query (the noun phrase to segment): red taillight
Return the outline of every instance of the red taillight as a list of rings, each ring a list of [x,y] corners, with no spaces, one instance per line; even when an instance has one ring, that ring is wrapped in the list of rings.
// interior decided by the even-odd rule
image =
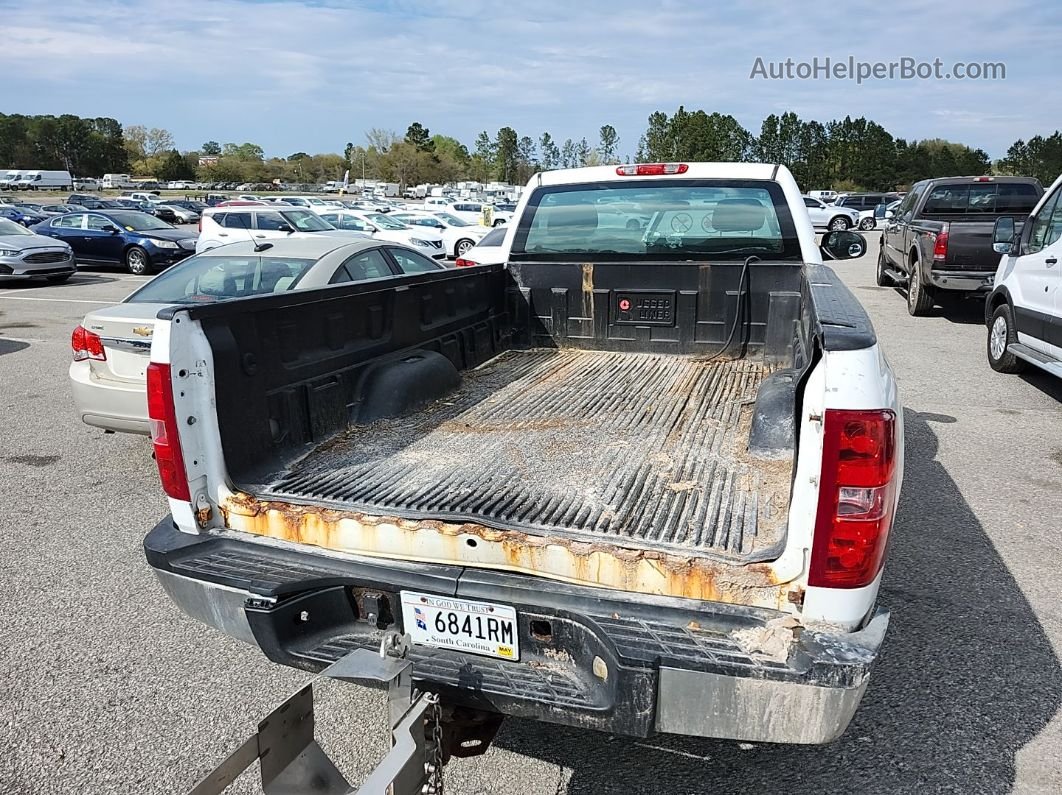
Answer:
[[[808,581],[809,586],[839,588],[856,588],[871,584],[881,569],[887,540],[892,525],[897,484],[894,477],[896,461],[895,414],[889,411],[826,410],[824,421],[823,460],[818,506]]]
[[[102,361],[106,361],[106,353],[101,338],[96,334],[79,325],[72,333],[71,342],[74,361],[81,361],[87,359]]]
[[[993,178],[989,176],[982,176],[975,178],[974,182],[988,182],[992,181]]]
[[[147,370],[147,403],[155,456],[163,488],[167,495],[177,500],[190,501],[190,492],[181,449],[171,379],[171,370],[169,364],[149,363]]]
[[[947,259],[949,234],[947,228],[937,234],[934,245],[933,257],[934,261],[944,261]]]
[[[658,163],[656,164],[634,164],[617,166],[616,171],[617,175],[622,176],[653,176],[682,174],[688,172],[688,164],[682,163]]]
[[[455,261],[455,267],[470,267],[478,265],[478,263],[472,260],[458,257]]]

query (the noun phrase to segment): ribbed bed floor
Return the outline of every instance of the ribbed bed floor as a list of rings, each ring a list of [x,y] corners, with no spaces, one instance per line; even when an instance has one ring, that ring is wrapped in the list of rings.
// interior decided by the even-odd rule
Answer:
[[[671,548],[684,554],[703,552],[743,557],[778,540],[786,513],[790,479],[790,462],[749,460],[745,452],[753,400],[768,368],[755,361],[698,362],[689,357],[550,349],[507,352],[475,371],[464,373],[460,389],[416,414],[353,428],[297,463],[263,498],[323,503],[377,514],[454,519],[588,541],[606,541],[627,547]]]

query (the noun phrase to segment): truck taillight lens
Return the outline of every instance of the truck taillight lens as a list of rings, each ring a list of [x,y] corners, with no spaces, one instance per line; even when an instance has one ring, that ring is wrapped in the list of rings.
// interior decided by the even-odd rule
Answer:
[[[839,588],[854,588],[866,586],[876,578],[883,564],[887,539],[892,526],[896,493],[896,421],[893,411],[826,410],[824,421],[823,460],[817,513],[808,582],[812,586]]]
[[[657,163],[655,164],[639,164],[621,165],[616,168],[616,174],[620,176],[656,176],[682,174],[686,173],[689,167],[686,163]]]
[[[475,261],[468,259],[459,257],[455,261],[455,267],[472,267],[478,265]]]
[[[71,344],[74,362],[89,359],[99,361],[106,361],[106,353],[101,338],[96,334],[79,325],[74,330],[71,337]]]
[[[190,501],[190,492],[179,439],[176,412],[173,397],[170,364],[150,363],[147,369],[147,401],[154,452],[163,488],[168,496],[179,500]]]
[[[947,228],[938,233],[935,240],[933,256],[934,261],[943,261],[947,259],[948,247],[948,240],[949,236]]]

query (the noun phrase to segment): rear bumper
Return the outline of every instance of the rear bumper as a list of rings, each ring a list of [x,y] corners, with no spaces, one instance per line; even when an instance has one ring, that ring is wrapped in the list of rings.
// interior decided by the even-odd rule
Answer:
[[[956,291],[987,293],[992,290],[995,273],[995,269],[991,271],[965,271],[931,270],[929,282],[939,289]]]
[[[422,687],[443,693],[448,701],[517,716],[635,736],[661,732],[752,741],[811,744],[829,742],[842,733],[859,705],[888,623],[888,613],[880,610],[861,632],[829,634],[805,629],[792,643],[786,661],[746,652],[734,637],[736,631],[760,628],[780,614],[765,610],[642,595],[563,584],[527,576],[449,566],[327,556],[238,536],[198,536],[178,532],[168,517],[145,538],[145,553],[167,593],[185,613],[234,637],[259,646],[275,662],[315,672],[356,648],[378,648],[384,629],[402,629],[398,592],[412,590],[508,604],[517,609],[521,660],[514,662],[417,646],[413,650],[414,678]]]
[[[111,431],[150,435],[150,425],[147,415],[146,385],[122,384],[93,377],[88,361],[71,362],[69,370],[70,381],[75,403],[82,421],[89,425]]]

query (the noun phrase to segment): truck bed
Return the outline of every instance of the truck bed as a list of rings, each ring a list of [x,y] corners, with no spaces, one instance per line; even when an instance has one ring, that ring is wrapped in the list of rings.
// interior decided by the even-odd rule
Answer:
[[[791,460],[755,460],[746,453],[754,399],[771,366],[753,359],[706,361],[695,356],[555,349],[507,350],[476,369],[465,371],[459,388],[415,413],[350,427],[295,462],[258,492],[260,498],[405,517],[473,521],[493,527],[589,542],[604,541],[630,548],[672,549],[684,554],[743,559],[756,558],[783,538],[791,478]]]

